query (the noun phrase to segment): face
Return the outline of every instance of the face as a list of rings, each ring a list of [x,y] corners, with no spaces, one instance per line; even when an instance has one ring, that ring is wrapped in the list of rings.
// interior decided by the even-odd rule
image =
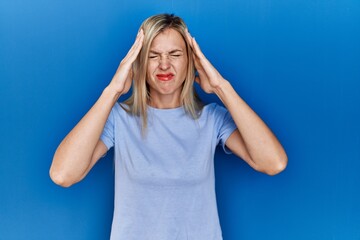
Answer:
[[[185,42],[180,33],[175,30],[170,28],[157,35],[154,39],[150,47],[147,72],[147,82],[150,89],[150,96],[152,101],[160,101],[169,100],[173,102],[180,100],[180,96],[183,84],[185,80],[187,72],[187,66],[188,62]]]

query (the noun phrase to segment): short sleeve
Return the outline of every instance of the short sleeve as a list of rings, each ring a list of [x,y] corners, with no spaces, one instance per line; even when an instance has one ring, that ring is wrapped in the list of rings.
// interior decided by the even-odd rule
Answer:
[[[225,145],[226,141],[229,137],[237,128],[234,121],[233,120],[231,115],[227,109],[221,106],[217,105],[216,104],[214,112],[216,120],[216,127],[218,131],[217,140],[218,144],[221,144],[226,154],[231,154],[231,152]]]
[[[100,137],[100,139],[106,146],[109,149],[114,146],[114,111],[115,107],[113,107],[110,113],[105,125],[102,133]]]

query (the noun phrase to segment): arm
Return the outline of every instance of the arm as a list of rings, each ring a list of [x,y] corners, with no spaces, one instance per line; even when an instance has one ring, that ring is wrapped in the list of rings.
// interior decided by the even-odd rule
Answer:
[[[270,175],[274,175],[284,170],[287,164],[287,156],[282,146],[272,132],[260,118],[245,102],[236,92],[228,81],[224,79],[206,58],[201,51],[196,41],[188,32],[187,38],[191,45],[194,53],[195,66],[200,76],[195,79],[200,85],[203,90],[208,93],[215,93],[227,108],[236,124],[237,130],[232,133],[226,142],[226,146],[233,152],[244,160],[253,168],[258,171],[266,173]]]
[[[233,133],[230,136],[226,142],[226,146],[236,154],[241,157],[252,167],[256,170],[270,175],[274,175],[284,170],[287,164],[287,157],[283,148],[277,139],[271,131],[255,112],[245,103],[235,91],[229,82],[224,80],[214,91],[228,109],[238,129]]]
[[[50,168],[50,177],[56,184],[67,187],[83,179],[94,165],[106,152],[107,148],[100,138],[106,122],[112,108],[120,96],[128,92],[131,86],[132,78],[132,65],[141,49],[143,38],[142,29],[138,34],[135,42],[124,59],[121,62],[111,82],[105,89],[97,101],[93,106],[74,128],[70,132],[64,139],[58,147],[55,153],[52,164]]]

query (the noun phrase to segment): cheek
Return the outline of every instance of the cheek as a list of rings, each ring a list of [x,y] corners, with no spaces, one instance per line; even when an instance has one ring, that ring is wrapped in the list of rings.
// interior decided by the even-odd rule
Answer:
[[[154,63],[149,62],[148,64],[147,71],[148,76],[152,74],[156,69],[157,65]]]
[[[185,60],[181,60],[177,62],[176,63],[176,67],[177,69],[182,71],[186,71],[187,67],[187,61]]]
[[[176,69],[177,74],[180,80],[183,81],[185,80],[187,73],[187,64],[184,62],[180,63],[182,64],[177,64]]]

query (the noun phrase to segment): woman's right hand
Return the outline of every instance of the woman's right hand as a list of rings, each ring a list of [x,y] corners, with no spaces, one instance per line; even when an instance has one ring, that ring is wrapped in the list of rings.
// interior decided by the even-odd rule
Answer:
[[[131,86],[133,76],[132,65],[133,63],[136,59],[143,45],[144,34],[142,28],[138,33],[136,39],[134,43],[123,60],[121,61],[115,74],[112,80],[109,85],[109,86],[112,90],[116,92],[116,94],[120,96],[121,95],[126,94],[129,90]]]
[[[52,164],[50,170],[50,176],[54,182],[62,186],[67,187],[83,179],[98,160],[106,153],[107,149],[106,145],[100,140],[100,137],[113,106],[119,96],[129,91],[131,84],[133,75],[132,70],[132,65],[142,48],[144,35],[142,30],[140,30],[133,45],[125,57],[121,62],[111,82],[97,101],[93,106],[74,128],[70,132],[61,143],[55,152]]]

